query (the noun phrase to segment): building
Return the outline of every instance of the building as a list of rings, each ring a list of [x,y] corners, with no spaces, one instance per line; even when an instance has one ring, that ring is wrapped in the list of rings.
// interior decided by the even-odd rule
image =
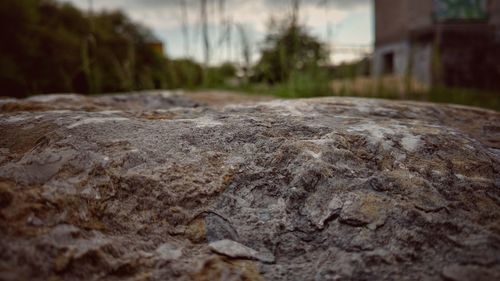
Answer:
[[[374,0],[375,20],[375,47],[372,66],[372,73],[377,77],[386,74],[405,76],[409,75],[418,81],[427,85],[433,85],[440,84],[453,87],[475,88],[489,90],[500,90],[500,0]]]
[[[164,47],[164,43],[160,41],[156,40],[154,41],[152,40],[146,44],[154,51],[161,55],[165,55]]]

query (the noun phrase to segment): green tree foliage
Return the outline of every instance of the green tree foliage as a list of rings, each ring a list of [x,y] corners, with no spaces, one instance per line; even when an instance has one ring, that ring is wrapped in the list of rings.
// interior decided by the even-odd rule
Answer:
[[[204,73],[203,69],[201,65],[192,60],[188,59],[178,59],[169,61],[168,66],[169,87],[172,88],[194,88],[199,86],[203,84],[204,80]]]
[[[37,49],[35,44],[34,31],[37,21],[36,0],[28,1],[5,0],[0,2],[0,33],[2,42],[0,45],[0,84],[1,88],[13,94],[22,94],[27,90],[25,81],[26,77],[24,74],[33,71],[33,67],[30,63],[35,56]],[[3,95],[10,93],[0,93]]]
[[[308,33],[305,27],[299,24],[295,16],[291,18],[280,22],[272,20],[269,26],[269,32],[266,37],[264,42],[264,46],[261,52],[261,57],[254,69],[255,74],[253,80],[274,83],[286,82],[292,77],[294,72],[304,72],[313,71],[328,61],[328,52],[324,45],[319,40]]]
[[[214,87],[216,88],[227,84],[228,79],[236,77],[237,68],[231,63],[225,62],[218,66],[213,66],[206,69],[206,86],[210,87]]]
[[[19,97],[38,93],[65,92],[94,93],[137,90],[141,89],[170,88],[178,86],[175,68],[182,67],[169,60],[161,53],[156,51],[150,46],[151,42],[157,41],[148,29],[131,21],[120,11],[104,12],[89,15],[68,4],[63,4],[48,0],[1,0],[0,5],[0,73],[0,95]]]

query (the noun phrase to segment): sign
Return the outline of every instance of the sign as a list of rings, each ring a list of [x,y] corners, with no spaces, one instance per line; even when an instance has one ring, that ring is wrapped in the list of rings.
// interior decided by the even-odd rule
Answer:
[[[487,18],[487,0],[434,0],[434,9],[435,19],[440,22],[444,21],[453,20],[483,20]]]

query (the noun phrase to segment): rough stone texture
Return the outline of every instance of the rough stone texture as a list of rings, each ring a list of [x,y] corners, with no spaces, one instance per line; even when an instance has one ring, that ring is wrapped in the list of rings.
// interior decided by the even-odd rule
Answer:
[[[363,99],[331,98],[266,102],[220,106],[178,93],[146,93],[129,96],[120,95],[91,98],[71,95],[0,101],[0,280],[500,280],[500,113],[467,107]]]
[[[220,240],[210,243],[209,246],[214,252],[234,258],[253,259],[259,260],[263,262],[272,263],[275,261],[274,256],[267,251],[265,252],[259,252],[253,249],[252,249],[232,240],[224,239],[225,240]]]

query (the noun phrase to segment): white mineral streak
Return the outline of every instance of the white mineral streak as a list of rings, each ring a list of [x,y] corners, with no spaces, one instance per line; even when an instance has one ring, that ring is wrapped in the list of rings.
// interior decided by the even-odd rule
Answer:
[[[368,132],[368,141],[372,144],[381,144],[384,149],[390,149],[392,146],[392,142],[385,139],[386,135],[394,135],[395,131],[389,127],[385,127],[376,123],[370,120],[369,122],[359,125],[352,127],[347,131],[352,132]]]
[[[130,119],[122,117],[93,117],[91,118],[87,118],[67,126],[68,129],[72,129],[83,125],[96,124],[104,123],[109,122],[114,122],[129,121]]]
[[[270,263],[274,262],[275,259],[273,255],[269,253],[262,253],[255,250],[240,243],[236,242],[232,240],[224,239],[226,240],[221,240],[213,242],[209,244],[209,248],[214,252],[234,258],[251,259],[259,260],[263,262]]]
[[[46,103],[52,102],[63,99],[68,100],[77,101],[83,98],[83,96],[80,96],[76,94],[50,94],[46,95],[40,95],[34,96],[27,98],[27,100],[35,102],[39,102]]]
[[[408,135],[404,137],[403,137],[401,141],[401,143],[404,149],[410,152],[412,152],[416,150],[419,146],[420,140],[421,142],[420,137],[412,135]]]

